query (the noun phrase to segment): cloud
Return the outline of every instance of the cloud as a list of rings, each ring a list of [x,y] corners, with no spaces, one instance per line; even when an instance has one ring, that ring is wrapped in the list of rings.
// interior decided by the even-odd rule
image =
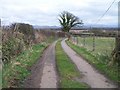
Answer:
[[[82,19],[85,24],[94,24],[106,10],[112,2],[112,0],[106,0],[102,1],[92,0],[1,0],[0,6],[0,10],[2,13],[1,15],[0,13],[0,18],[2,18],[3,24],[8,24],[14,22],[25,22],[36,25],[59,25],[59,23],[57,19],[58,18],[58,14],[63,11],[68,11],[74,14],[80,18],[81,19]],[[113,24],[116,25],[117,23],[118,8],[117,6],[118,0],[116,0],[116,1],[111,8],[99,23],[107,24],[109,25]]]

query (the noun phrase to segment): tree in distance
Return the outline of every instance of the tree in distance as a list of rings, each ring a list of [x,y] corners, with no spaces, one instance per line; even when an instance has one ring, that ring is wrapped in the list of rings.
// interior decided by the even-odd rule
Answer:
[[[64,11],[59,15],[59,19],[58,19],[60,23],[60,24],[62,27],[62,31],[66,32],[70,32],[69,31],[71,28],[76,26],[79,25],[83,24],[81,19],[80,21],[79,18],[71,13],[67,12],[68,11]]]
[[[81,20],[76,16],[71,13],[67,12],[68,11],[64,11],[60,14],[58,19],[62,28],[62,31],[65,32],[66,32],[67,36],[70,37],[69,32],[71,28],[76,26],[81,25],[83,24],[82,20]]]

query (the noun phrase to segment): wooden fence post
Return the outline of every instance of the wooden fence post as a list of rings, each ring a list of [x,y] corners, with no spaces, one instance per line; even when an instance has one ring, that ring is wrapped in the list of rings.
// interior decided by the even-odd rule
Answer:
[[[95,35],[93,35],[93,51],[95,51]]]
[[[85,37],[82,38],[84,39],[83,41],[84,47],[85,45]]]
[[[78,44],[78,36],[76,37],[77,39],[77,46]]]

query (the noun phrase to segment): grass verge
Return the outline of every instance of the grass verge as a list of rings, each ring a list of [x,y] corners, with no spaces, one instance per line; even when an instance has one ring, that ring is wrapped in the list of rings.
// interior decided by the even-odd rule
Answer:
[[[3,67],[3,78],[2,87],[5,88],[15,87],[14,88],[22,87],[23,80],[30,74],[29,68],[39,59],[40,55],[42,55],[43,50],[48,46],[45,44],[35,44],[37,45],[33,45],[31,49],[27,50],[22,53],[16,58],[14,58],[16,59],[11,61],[14,61],[8,64]]]
[[[120,82],[120,79],[118,77],[118,67],[116,66],[109,67],[106,63],[105,64],[103,60],[100,60],[96,57],[89,51],[86,51],[88,50],[84,48],[76,45],[69,41],[66,41],[69,46],[77,53],[81,56],[96,68],[102,73],[104,74],[112,80],[116,82]]]
[[[61,41],[58,41],[56,45],[56,61],[58,70],[60,77],[60,87],[63,88],[87,88],[87,85],[86,85],[75,80],[75,78],[79,77],[80,75],[81,74],[77,71],[75,66],[72,62],[71,60],[70,62],[70,59],[63,50],[61,46]]]

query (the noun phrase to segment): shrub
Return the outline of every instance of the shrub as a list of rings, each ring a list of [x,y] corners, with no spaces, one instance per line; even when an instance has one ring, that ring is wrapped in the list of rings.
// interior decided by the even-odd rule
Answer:
[[[23,41],[23,39],[21,39],[21,40],[17,38],[12,37],[10,38],[5,42],[2,44],[2,60],[4,64],[10,62],[11,58],[16,56],[20,54],[24,49],[25,48],[24,45],[25,45]]]

